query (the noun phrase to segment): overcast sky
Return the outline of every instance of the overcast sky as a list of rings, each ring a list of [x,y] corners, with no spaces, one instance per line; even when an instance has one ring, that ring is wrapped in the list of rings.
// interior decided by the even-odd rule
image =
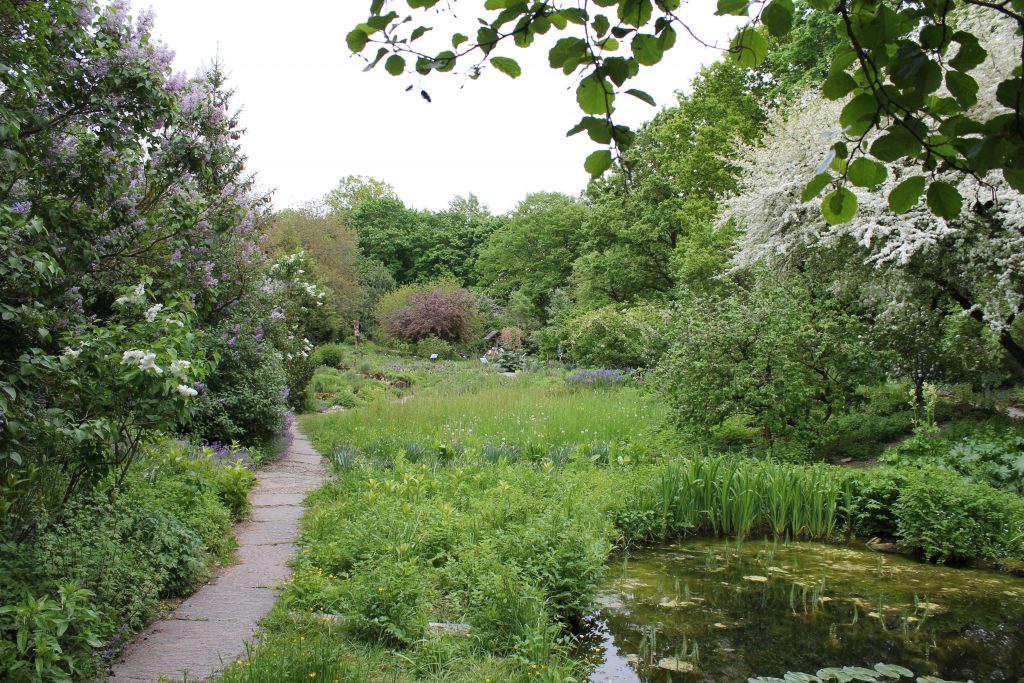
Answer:
[[[546,49],[505,47],[503,53],[521,62],[524,74],[515,81],[489,68],[476,82],[454,74],[391,77],[380,67],[364,74],[364,62],[349,54],[343,37],[368,15],[369,0],[294,0],[288,3],[265,0],[133,0],[135,11],[151,6],[156,14],[155,34],[177,52],[174,68],[191,73],[218,54],[227,67],[247,133],[242,143],[262,186],[275,189],[275,207],[282,208],[322,196],[346,175],[370,175],[390,182],[408,205],[439,210],[455,195],[475,194],[496,213],[508,211],[529,192],[544,190],[577,194],[588,181],[581,162],[596,147],[584,133],[568,139],[565,134],[582,116],[575,103],[573,80],[546,66]],[[674,102],[674,91],[685,88],[700,65],[715,60],[719,54],[681,35],[675,49],[658,65],[629,84],[651,93],[661,106]],[[702,39],[724,45],[736,21],[712,16],[711,1],[699,1],[687,16]],[[650,118],[657,110],[628,96],[620,103],[617,119],[632,126]],[[459,15],[463,33],[472,34],[476,16],[468,12]],[[420,13],[421,23],[440,25],[435,13]],[[482,1],[452,3],[454,7],[482,7]],[[431,94],[431,104],[417,94],[422,87]],[[421,40],[444,37],[440,29]]]

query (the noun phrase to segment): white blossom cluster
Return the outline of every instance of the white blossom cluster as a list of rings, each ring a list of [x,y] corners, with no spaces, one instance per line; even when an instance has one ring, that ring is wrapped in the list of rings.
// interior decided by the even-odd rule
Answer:
[[[155,364],[156,354],[152,351],[136,349],[132,349],[124,352],[122,356],[121,365],[135,364],[144,372],[151,372],[154,374],[159,375],[163,373],[163,368]]]
[[[155,375],[161,375],[165,371],[156,362],[156,354],[150,350],[130,349],[122,354],[121,365],[135,364],[144,372],[149,372]],[[186,372],[192,366],[191,362],[184,360],[174,360],[168,366],[168,371],[172,374],[177,376],[184,381],[187,381]],[[198,390],[187,384],[179,383],[175,389],[178,394],[185,397],[194,397],[198,395]]]
[[[141,304],[145,299],[145,283],[139,283],[130,295],[118,297],[115,301],[115,305],[123,306],[129,304]]]
[[[145,312],[144,316],[147,322],[151,322],[151,323],[155,321],[159,313],[163,309],[163,304],[157,303],[151,307]]]
[[[788,112],[774,114],[763,144],[745,147],[739,159],[743,181],[739,194],[727,201],[723,221],[734,220],[743,228],[732,263],[737,269],[782,256],[798,247],[829,248],[850,237],[858,245],[864,262],[879,268],[906,268],[916,260],[945,259],[956,270],[949,276],[971,281],[981,293],[977,304],[989,325],[998,330],[1005,320],[1019,311],[1024,299],[1024,197],[1004,181],[1000,171],[980,179],[949,173],[931,178],[955,185],[965,200],[960,216],[948,221],[931,214],[923,198],[908,212],[898,215],[888,209],[888,194],[902,179],[922,172],[906,163],[888,164],[888,179],[874,191],[846,185],[858,198],[858,211],[851,222],[830,227],[821,216],[822,195],[804,204],[800,197],[807,183],[826,167],[830,149],[841,134],[836,125],[844,102],[832,102],[810,94]],[[984,120],[997,113],[994,89],[1012,67],[1012,32],[996,21],[995,28],[973,28],[991,57],[973,72],[980,84],[979,103],[972,114]],[[977,20],[971,14],[961,20]]]

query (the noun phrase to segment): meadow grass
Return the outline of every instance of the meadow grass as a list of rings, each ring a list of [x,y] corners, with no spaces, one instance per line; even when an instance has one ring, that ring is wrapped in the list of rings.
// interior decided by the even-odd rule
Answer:
[[[403,449],[411,459],[427,450],[451,449],[460,455],[469,451],[490,460],[503,456],[509,459],[525,452],[545,457],[553,451],[589,445],[593,450],[614,449],[651,438],[663,420],[664,408],[635,389],[601,390],[575,390],[549,382],[538,384],[498,376],[471,389],[447,385],[405,402],[380,401],[355,411],[301,417],[300,424],[315,446],[323,453],[330,454],[345,446],[371,455],[384,456]]]

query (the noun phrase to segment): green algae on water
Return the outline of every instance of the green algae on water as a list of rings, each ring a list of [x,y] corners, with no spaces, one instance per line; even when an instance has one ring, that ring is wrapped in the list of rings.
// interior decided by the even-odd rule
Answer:
[[[870,668],[882,661],[945,679],[1016,683],[1024,679],[1024,579],[981,570],[961,569],[922,563],[902,556],[882,554],[858,547],[797,542],[761,541],[742,544],[717,540],[691,540],[615,557],[590,625],[604,652],[590,679],[595,683],[647,683],[744,681],[752,676],[781,676],[790,671],[813,671],[830,666],[861,666]]]

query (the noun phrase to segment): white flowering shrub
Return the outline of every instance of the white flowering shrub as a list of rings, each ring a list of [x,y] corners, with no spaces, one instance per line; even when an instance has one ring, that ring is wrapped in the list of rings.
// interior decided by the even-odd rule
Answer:
[[[954,186],[964,201],[943,206],[944,217],[934,212],[941,196],[906,196],[905,204],[894,203],[892,192],[908,183],[919,184],[920,169],[906,162],[886,164],[884,172],[863,187],[847,186],[859,208],[847,222],[831,224],[824,218],[815,193],[805,191],[806,185],[828,169],[856,173],[834,149],[843,136],[835,123],[844,105],[808,95],[792,110],[775,114],[763,144],[746,147],[741,161],[744,171],[741,191],[729,201],[723,218],[734,221],[743,229],[733,262],[738,269],[763,261],[786,262],[792,255],[801,260],[807,249],[848,254],[874,269],[873,282],[905,291],[909,288],[927,289],[927,297],[917,297],[914,305],[953,304],[964,314],[986,325],[1004,350],[1024,368],[1024,349],[1013,330],[1024,300],[1024,196],[1007,182],[1002,171],[973,175],[937,168],[930,181]],[[987,117],[1005,109],[992,94],[1014,62],[1006,26],[996,22],[982,38],[989,57],[975,72],[980,87],[977,108],[990,108],[978,116]],[[892,295],[882,309],[883,316],[895,316],[908,302],[905,296]],[[869,133],[858,143],[868,148],[880,139],[878,133]]]

